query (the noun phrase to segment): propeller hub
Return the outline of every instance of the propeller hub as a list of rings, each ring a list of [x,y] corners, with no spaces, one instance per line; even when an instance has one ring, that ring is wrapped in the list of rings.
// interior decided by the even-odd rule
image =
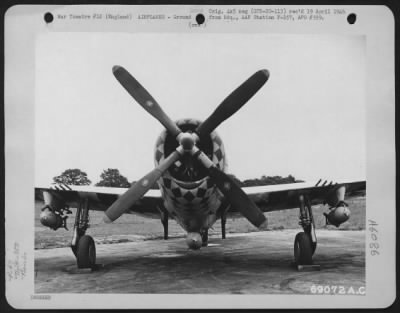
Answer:
[[[178,138],[179,140],[180,145],[182,146],[185,152],[192,151],[193,148],[195,144],[195,138],[192,134],[188,133],[181,133]]]

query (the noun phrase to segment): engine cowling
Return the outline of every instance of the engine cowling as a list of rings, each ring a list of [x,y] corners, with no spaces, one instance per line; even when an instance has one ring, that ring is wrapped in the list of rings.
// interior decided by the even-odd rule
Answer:
[[[325,217],[326,217],[327,223],[335,226],[338,227],[343,223],[347,221],[350,217],[350,211],[347,205],[343,202],[341,202],[335,207],[331,208],[331,211],[328,213],[324,213]]]
[[[63,217],[50,209],[49,207],[44,207],[46,208],[43,208],[41,213],[40,216],[40,221],[42,225],[50,228],[54,230],[56,230],[62,227],[65,227],[65,218],[67,217]]]

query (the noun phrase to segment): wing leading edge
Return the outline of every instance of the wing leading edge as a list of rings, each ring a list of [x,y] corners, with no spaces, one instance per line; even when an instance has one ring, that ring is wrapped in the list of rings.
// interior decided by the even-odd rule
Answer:
[[[243,189],[249,196],[260,208],[263,212],[267,212],[297,208],[299,207],[299,196],[303,195],[308,197],[312,205],[322,204],[326,203],[331,206],[337,206],[336,195],[336,191],[341,187],[345,186],[345,192],[347,196],[366,190],[366,181],[351,181],[345,182],[324,184],[319,182],[316,184],[304,182],[305,183],[298,183],[247,187],[243,187]]]
[[[106,187],[86,186],[74,186],[62,184],[54,184],[50,186],[35,187],[35,196],[46,203],[50,202],[54,203],[56,201],[70,207],[78,207],[83,199],[90,199],[90,210],[104,211],[122,195],[129,189],[125,188]],[[155,214],[159,215],[158,207],[162,201],[160,190],[155,190],[151,189],[145,195],[133,205],[127,213],[132,213],[134,212],[142,214]]]

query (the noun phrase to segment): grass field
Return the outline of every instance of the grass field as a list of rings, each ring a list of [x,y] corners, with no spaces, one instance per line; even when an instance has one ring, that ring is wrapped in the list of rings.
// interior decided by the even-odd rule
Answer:
[[[163,235],[163,228],[159,219],[151,219],[136,215],[126,214],[110,225],[102,223],[103,212],[92,211],[90,214],[90,227],[86,233],[94,237],[97,244],[102,244],[124,242],[139,240],[161,239]],[[39,220],[40,211],[44,203],[36,201],[35,204],[35,249],[43,249],[69,246],[72,235],[72,231],[74,219],[74,214],[70,215],[67,223],[69,230],[61,229],[54,231],[46,227],[42,226]],[[365,209],[366,207],[365,196],[345,199],[351,211],[351,216],[349,220],[340,226],[339,230],[360,230],[365,229]],[[269,223],[268,230],[301,229],[298,223],[299,210],[284,210],[269,213],[265,213]],[[242,233],[259,231],[244,218],[228,218],[226,226],[227,236],[231,233]],[[317,231],[319,228],[328,229],[338,229],[332,225],[326,226],[323,213],[328,211],[328,207],[320,205],[313,208],[314,215]],[[181,227],[173,220],[169,221],[169,233],[170,237],[182,237],[186,234]],[[218,221],[209,232],[210,235],[220,235],[221,231],[220,222]]]

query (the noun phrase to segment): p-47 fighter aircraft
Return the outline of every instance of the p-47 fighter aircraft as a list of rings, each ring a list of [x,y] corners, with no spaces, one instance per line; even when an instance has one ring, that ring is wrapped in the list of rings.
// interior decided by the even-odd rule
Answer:
[[[40,218],[42,224],[55,230],[66,226],[66,220],[69,207],[77,207],[71,246],[79,268],[94,268],[96,260],[96,252],[93,238],[85,234],[88,227],[90,209],[105,211],[104,222],[109,223],[117,219],[124,213],[140,213],[146,215],[159,215],[164,229],[164,238],[168,239],[168,218],[174,218],[187,233],[186,243],[190,249],[198,249],[203,246],[207,246],[209,228],[220,218],[222,228],[222,238],[225,238],[225,224],[228,213],[240,213],[259,229],[266,229],[267,221],[264,212],[293,208],[299,208],[299,223],[304,230],[295,236],[294,257],[297,264],[311,264],[317,241],[312,210],[312,205],[323,203],[330,205],[330,212],[325,214],[328,223],[338,226],[349,218],[350,212],[344,198],[345,194],[365,190],[365,181],[351,181],[336,183],[300,183],[240,188],[231,177],[225,173],[226,167],[224,146],[222,141],[215,131],[218,126],[236,112],[265,84],[269,77],[268,70],[259,70],[232,92],[204,122],[193,119],[185,119],[173,122],[144,87],[121,66],[113,66],[113,73],[117,80],[136,101],[140,105],[166,128],[157,139],[155,150],[155,168],[129,188],[119,188],[80,186],[70,186],[59,184],[39,188],[42,192],[45,206],[42,210]],[[157,182],[160,190],[150,189]]]

